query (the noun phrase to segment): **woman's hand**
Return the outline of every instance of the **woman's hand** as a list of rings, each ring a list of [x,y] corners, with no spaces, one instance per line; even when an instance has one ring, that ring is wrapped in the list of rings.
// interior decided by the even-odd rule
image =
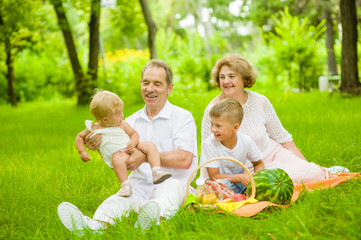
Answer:
[[[93,133],[89,133],[85,138],[85,139],[84,143],[86,147],[90,149],[90,150],[97,151],[102,141],[102,136],[99,134],[97,134],[92,137]]]
[[[302,159],[307,161],[303,154],[301,152],[298,148],[294,142],[295,141],[289,141],[291,142],[287,142],[281,143],[282,146],[287,149],[291,151],[298,157],[301,159]]]

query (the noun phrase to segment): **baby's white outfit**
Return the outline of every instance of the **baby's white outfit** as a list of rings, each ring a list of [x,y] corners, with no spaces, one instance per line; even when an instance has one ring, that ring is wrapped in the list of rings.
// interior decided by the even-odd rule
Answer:
[[[110,127],[101,129],[93,130],[92,131],[91,127],[94,121],[88,120],[85,121],[86,128],[94,134],[93,136],[97,134],[101,134],[102,136],[102,142],[99,147],[99,150],[102,157],[105,162],[109,167],[113,168],[112,163],[112,158],[113,154],[124,149],[127,145],[130,139],[128,135],[125,132],[125,131],[118,127]]]

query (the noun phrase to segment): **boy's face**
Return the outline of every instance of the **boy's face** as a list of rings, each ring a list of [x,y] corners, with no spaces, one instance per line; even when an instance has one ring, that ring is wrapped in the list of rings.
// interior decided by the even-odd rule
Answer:
[[[221,142],[229,140],[233,138],[237,131],[239,127],[239,123],[232,123],[227,119],[222,116],[218,117],[211,117],[211,130],[216,140]]]

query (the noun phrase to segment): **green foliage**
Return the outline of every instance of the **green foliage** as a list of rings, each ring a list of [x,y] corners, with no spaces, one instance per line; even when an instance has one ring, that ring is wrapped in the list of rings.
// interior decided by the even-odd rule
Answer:
[[[99,74],[97,85],[98,88],[115,92],[123,99],[126,105],[138,104],[142,103],[142,99],[140,95],[140,83],[141,71],[143,67],[149,59],[148,51],[146,50],[122,49],[115,52],[107,52],[105,58],[106,62],[102,62],[100,66],[101,70]],[[104,67],[105,63],[106,65],[106,70]]]
[[[116,7],[112,8],[103,8],[102,11],[104,10],[103,14],[102,21],[107,21],[101,25],[105,28],[102,31],[104,38],[108,40],[109,44],[106,45],[110,51],[116,50],[120,48],[131,48],[138,49],[143,48],[140,46],[146,46],[147,42],[147,28],[144,19],[141,7],[138,1],[116,0]]]
[[[318,40],[325,30],[324,25],[325,21],[321,21],[321,23],[316,26],[310,25],[308,18],[301,19],[296,16],[291,16],[287,7],[285,10],[277,15],[273,16],[273,20],[276,24],[275,33],[271,33],[265,34],[265,38],[269,41],[269,45],[274,51],[274,58],[269,60],[268,68],[277,73],[277,78],[286,78],[290,86],[300,88],[298,89],[308,91],[309,89],[317,87],[318,76],[322,75],[323,71],[323,67],[322,62],[319,61],[318,51],[317,51],[320,46]]]

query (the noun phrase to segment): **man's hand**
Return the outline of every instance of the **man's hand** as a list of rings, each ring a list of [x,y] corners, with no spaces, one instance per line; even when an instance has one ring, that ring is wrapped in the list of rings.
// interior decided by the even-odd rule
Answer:
[[[130,154],[135,150],[136,145],[134,141],[130,140],[127,145],[125,149],[124,150],[125,153]]]
[[[146,162],[146,155],[142,152],[137,149],[134,149],[134,150],[130,156],[127,163],[127,169],[132,171],[133,170],[137,169],[142,163]]]
[[[88,152],[84,151],[83,150],[80,154],[81,159],[83,162],[87,162],[91,160],[91,158]]]
[[[90,150],[97,151],[102,141],[102,136],[99,134],[97,134],[92,137],[93,133],[89,133],[85,138],[85,139],[84,143],[86,147],[90,149]]]

